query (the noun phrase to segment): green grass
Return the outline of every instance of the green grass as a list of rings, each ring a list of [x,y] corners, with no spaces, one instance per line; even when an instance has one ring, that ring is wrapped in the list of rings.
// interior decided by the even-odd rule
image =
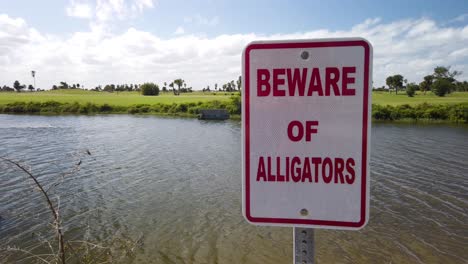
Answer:
[[[62,103],[70,103],[77,102],[82,104],[85,103],[91,103],[99,105],[108,104],[118,106],[128,106],[138,104],[150,104],[150,105],[158,103],[166,104],[179,103],[188,103],[205,102],[214,100],[223,101],[228,101],[232,93],[217,92],[205,93],[201,92],[185,93],[175,97],[172,93],[162,93],[158,96],[143,96],[136,92],[116,92],[112,93],[104,92],[87,91],[78,89],[71,89],[69,90],[59,90],[39,92],[23,92],[19,93],[13,92],[0,92],[0,105],[3,105],[14,102],[37,102],[56,101]]]
[[[404,91],[396,95],[394,93],[390,94],[387,92],[373,92],[372,97],[372,103],[379,105],[390,105],[394,106],[406,104],[415,105],[423,103],[436,104],[452,104],[468,102],[468,92],[456,92],[448,94],[444,97],[439,97],[435,95],[431,92],[427,92],[425,96],[423,93],[418,92],[414,97],[408,97]]]
[[[222,101],[228,101],[232,93],[218,92],[205,93],[201,92],[185,93],[175,97],[172,93],[162,93],[158,96],[143,96],[136,92],[113,92],[115,93],[87,91],[76,89],[69,90],[60,90],[40,92],[23,92],[19,93],[13,92],[0,92],[0,105],[3,105],[14,102],[37,102],[56,101],[62,103],[71,103],[76,102],[81,103],[93,103],[98,105],[107,104],[118,106],[128,106],[138,104],[153,104],[160,103],[164,104],[205,102],[215,100]],[[457,92],[449,94],[444,97],[438,97],[429,92],[425,95],[419,92],[413,97],[408,97],[403,91],[397,95],[386,92],[373,92],[372,99],[372,104],[383,105],[390,105],[394,106],[406,104],[415,105],[423,103],[438,104],[451,104],[468,102],[468,92]]]

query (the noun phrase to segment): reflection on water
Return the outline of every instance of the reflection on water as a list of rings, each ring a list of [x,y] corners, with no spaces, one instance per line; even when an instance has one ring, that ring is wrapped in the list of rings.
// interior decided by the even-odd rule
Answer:
[[[136,263],[292,263],[292,228],[255,227],[246,223],[241,214],[240,122],[210,122],[188,119],[125,116],[22,116],[0,115],[0,155],[25,161],[43,182],[54,182],[59,174],[68,170],[81,158],[83,162],[79,171],[66,177],[53,194],[59,195],[68,239],[88,239],[94,241],[110,241],[123,237],[142,238],[141,248],[132,260]],[[317,254],[319,263],[466,263],[468,239],[468,129],[463,127],[374,124],[372,131],[371,174],[371,217],[368,225],[361,231],[338,231],[320,230],[316,232]],[[46,231],[50,216],[39,193],[35,192],[26,177],[2,161],[0,168],[0,248],[15,244],[29,250],[37,246],[37,240],[30,237]],[[84,155],[86,148],[91,152],[92,156]]]

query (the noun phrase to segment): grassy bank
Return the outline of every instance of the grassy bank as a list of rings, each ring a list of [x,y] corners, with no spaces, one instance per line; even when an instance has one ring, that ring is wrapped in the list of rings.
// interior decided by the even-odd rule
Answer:
[[[445,121],[460,123],[468,123],[468,103],[448,104],[435,104],[421,103],[423,104],[412,105],[406,104],[394,106],[390,105],[379,105],[373,104],[372,109],[372,119],[377,120],[388,121],[405,120]]]
[[[15,102],[4,105],[0,105],[0,113],[29,114],[115,114],[125,113],[132,114],[161,114],[168,115],[191,116],[195,117],[201,109],[227,109],[231,115],[239,115],[241,110],[240,107],[240,97],[236,96],[227,101],[223,101],[215,100],[203,102],[176,103],[168,104],[161,103],[149,104],[118,105],[86,103],[73,102],[73,103],[53,101],[39,102]]]
[[[104,114],[117,113],[140,114],[152,114],[181,116],[196,117],[201,109],[227,109],[230,114],[236,116],[240,115],[241,108],[239,96],[234,96],[228,101],[220,101],[216,100],[204,102],[177,103],[167,104],[158,103],[150,105],[148,104],[138,104],[126,106],[105,104],[99,105],[92,103],[61,103],[56,101],[38,102],[18,102],[10,103],[0,107],[0,113],[33,114]],[[433,104],[423,103],[414,106],[406,104],[394,106],[390,105],[381,105],[373,104],[372,109],[372,118],[375,120],[393,121],[398,120],[437,120],[464,123],[468,123],[468,103],[448,104]]]

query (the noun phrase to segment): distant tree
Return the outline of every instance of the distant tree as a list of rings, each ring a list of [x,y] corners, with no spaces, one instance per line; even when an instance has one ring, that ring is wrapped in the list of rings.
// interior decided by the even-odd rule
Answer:
[[[172,88],[173,94],[176,95],[176,92],[174,88],[174,84],[172,81],[168,86]]]
[[[57,85],[53,85],[52,88],[52,90],[57,90],[58,89]]]
[[[241,90],[242,86],[242,80],[241,76],[239,76],[237,82],[237,87],[239,91]]]
[[[455,81],[455,77],[463,73],[459,71],[450,71],[450,66],[447,67],[443,66],[436,66],[438,67],[434,68],[434,72],[433,74],[436,79],[440,79],[442,78],[446,79],[451,82],[453,82]]]
[[[59,90],[60,89],[68,89],[69,88],[69,84],[68,86],[67,82],[62,82],[64,81],[60,82]]]
[[[179,79],[174,80],[173,83],[178,86],[178,91],[177,95],[180,95],[180,89],[183,84],[184,84],[184,80],[179,78]]]
[[[440,80],[444,79],[448,82],[442,82],[446,84],[449,83],[453,84],[448,87],[447,93],[451,93],[457,87],[454,85],[456,81],[455,77],[462,74],[462,72],[458,71],[450,71],[450,66],[447,67],[443,66],[437,66],[434,70],[434,71],[433,75],[436,80]],[[440,89],[440,82],[438,85]],[[432,89],[434,90],[433,86]],[[443,96],[446,94],[442,95]]]
[[[80,88],[80,84],[78,83],[77,82],[76,86],[79,90]]]
[[[218,89],[218,84],[216,82],[214,86],[215,87],[215,91],[219,90]]]
[[[456,82],[455,85],[457,91],[462,92],[467,92],[468,90],[468,82],[466,81],[462,81],[464,82]]]
[[[34,89],[33,85],[29,84],[31,85],[28,85],[28,90],[30,90],[30,92],[33,92],[35,88]]]
[[[436,95],[442,97],[446,95],[447,93],[453,89],[454,84],[447,79],[445,78],[439,78],[441,79],[436,79],[432,85],[432,92]]]
[[[140,86],[140,87],[142,94],[142,95],[149,96],[155,96],[159,95],[159,86],[153,83],[145,83]]]
[[[424,92],[425,95],[426,93],[426,92],[430,90],[434,79],[434,76],[432,75],[428,75],[424,77],[424,81],[422,81],[419,85],[420,90]]]
[[[165,81],[163,84],[162,90],[163,92],[167,92],[167,84]]]
[[[16,90],[8,86],[4,85],[2,89],[1,90],[5,92],[12,92]]]
[[[232,91],[235,91],[236,89],[236,85],[234,80],[231,80],[230,84],[231,84]]]
[[[418,85],[414,83],[409,83],[406,88],[406,93],[409,97],[413,97],[414,96],[416,91],[418,87]]]
[[[398,74],[396,75],[395,75],[387,77],[386,82],[390,89],[395,89],[395,93],[397,94],[398,93],[398,89],[402,89],[403,87],[403,82],[404,78],[402,75]]]
[[[23,86],[22,86],[18,80],[15,80],[14,85],[13,83],[13,88],[18,92],[19,92],[25,87]]]
[[[105,85],[103,89],[103,91],[108,92],[113,92],[115,90],[113,86],[114,85]]]

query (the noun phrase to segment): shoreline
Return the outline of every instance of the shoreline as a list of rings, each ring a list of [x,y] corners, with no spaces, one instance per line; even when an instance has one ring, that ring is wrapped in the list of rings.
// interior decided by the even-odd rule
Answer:
[[[147,115],[190,118],[197,118],[201,109],[224,109],[228,111],[232,120],[241,120],[241,109],[240,100],[233,100],[225,102],[214,100],[205,102],[181,103],[164,104],[160,103],[152,104],[138,104],[126,106],[104,104],[84,103],[72,102],[74,103],[63,103],[55,101],[37,102],[16,102],[0,105],[0,114],[31,115],[51,115],[55,116],[72,115],[118,114],[139,115]],[[435,123],[458,124],[468,124],[468,102],[466,103],[444,104],[435,104],[423,103],[415,105],[410,105],[406,104],[395,106],[390,105],[372,104],[371,115],[373,122],[408,123]]]

